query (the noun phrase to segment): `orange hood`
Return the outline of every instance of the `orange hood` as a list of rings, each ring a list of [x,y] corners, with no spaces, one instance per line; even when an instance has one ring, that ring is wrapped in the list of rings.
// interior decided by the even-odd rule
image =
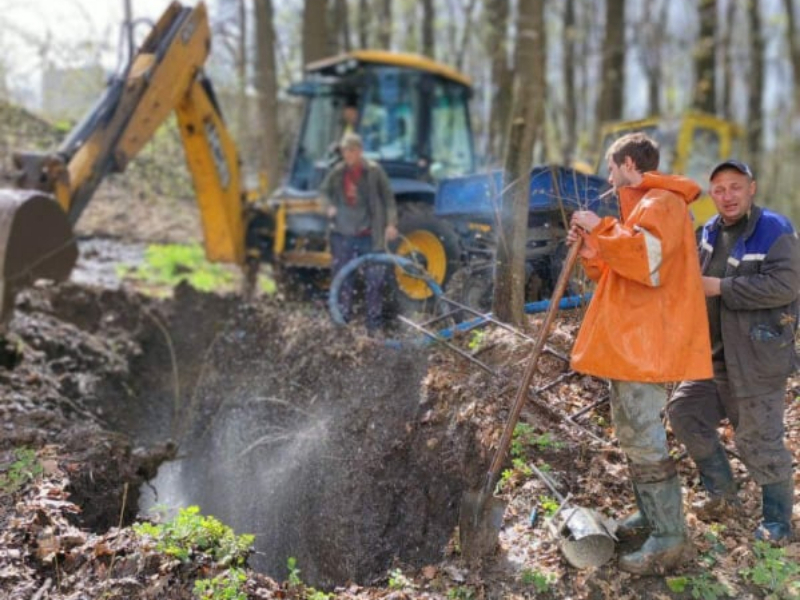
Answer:
[[[687,205],[698,199],[702,191],[699,185],[691,179],[682,176],[665,174],[657,171],[651,171],[643,174],[643,178],[639,185],[634,187],[623,187],[618,190],[620,209],[623,221],[627,220],[633,209],[647,192],[651,190],[662,190],[671,192],[682,198]]]

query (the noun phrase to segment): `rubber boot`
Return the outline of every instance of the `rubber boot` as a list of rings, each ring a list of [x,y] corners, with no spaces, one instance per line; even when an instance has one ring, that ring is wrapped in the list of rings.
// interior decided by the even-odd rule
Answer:
[[[762,513],[763,519],[761,524],[755,533],[755,538],[759,540],[780,541],[792,538],[792,526],[791,521],[794,490],[793,482],[791,478],[783,481],[762,486]]]
[[[640,494],[637,488],[637,485],[634,481],[633,485],[634,495],[638,509],[618,523],[616,534],[619,539],[631,538],[642,532],[651,528],[650,524],[645,515]]]
[[[723,447],[719,444],[714,453],[705,459],[695,461],[698,468],[701,480],[709,496],[708,500],[696,510],[698,517],[704,520],[717,520],[727,515],[735,514],[742,507],[737,495],[737,486],[734,480],[732,469]]]
[[[619,568],[624,571],[640,575],[651,575],[662,574],[671,570],[691,555],[691,545],[687,538],[682,506],[682,496],[679,480],[677,475],[666,480],[653,483],[636,483],[640,495],[644,514],[653,530],[641,548],[635,552],[622,556],[619,561]]]

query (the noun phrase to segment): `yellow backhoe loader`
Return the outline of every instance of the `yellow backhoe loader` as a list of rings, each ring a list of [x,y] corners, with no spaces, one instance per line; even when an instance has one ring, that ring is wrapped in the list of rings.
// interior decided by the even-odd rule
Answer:
[[[121,75],[115,76],[88,115],[74,128],[54,153],[15,153],[15,188],[0,190],[0,318],[4,324],[11,314],[15,292],[39,277],[59,281],[68,278],[78,255],[72,228],[105,176],[123,171],[170,114],[175,110],[202,217],[206,254],[210,260],[244,265],[246,256],[246,207],[241,187],[237,150],[224,124],[209,81],[203,76],[203,66],[210,51],[211,36],[206,6],[201,2],[191,9],[174,2],[165,11]]]

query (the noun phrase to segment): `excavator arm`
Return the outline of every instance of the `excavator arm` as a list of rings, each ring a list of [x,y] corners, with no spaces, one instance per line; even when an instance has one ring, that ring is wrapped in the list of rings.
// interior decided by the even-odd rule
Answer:
[[[5,323],[12,312],[14,293],[41,276],[59,281],[68,278],[78,255],[72,229],[105,176],[124,171],[174,109],[201,212],[207,257],[213,261],[244,264],[246,229],[237,150],[224,124],[209,81],[203,75],[202,69],[210,50],[210,30],[206,6],[201,2],[191,9],[173,1],[120,75],[112,79],[100,99],[53,154],[17,153],[14,157],[16,190],[0,190],[0,322]]]

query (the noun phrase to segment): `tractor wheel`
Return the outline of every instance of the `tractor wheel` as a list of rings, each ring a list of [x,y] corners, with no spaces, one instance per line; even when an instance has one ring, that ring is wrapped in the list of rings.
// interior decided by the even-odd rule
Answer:
[[[413,260],[428,272],[436,283],[442,288],[460,265],[460,240],[452,225],[431,215],[417,214],[404,219],[399,223],[400,238],[394,249],[394,253]],[[421,312],[427,310],[434,299],[434,294],[425,281],[408,275],[401,268],[395,268],[395,273],[398,308],[401,313]]]

